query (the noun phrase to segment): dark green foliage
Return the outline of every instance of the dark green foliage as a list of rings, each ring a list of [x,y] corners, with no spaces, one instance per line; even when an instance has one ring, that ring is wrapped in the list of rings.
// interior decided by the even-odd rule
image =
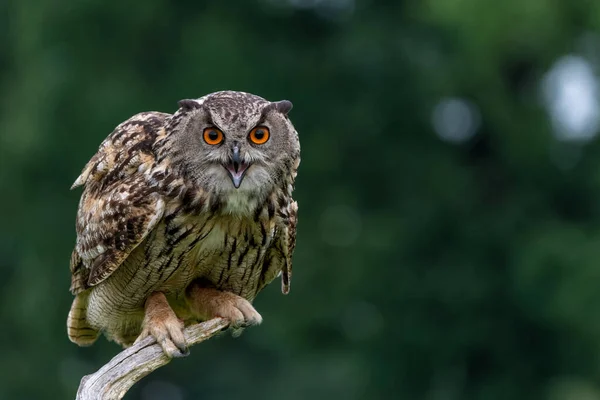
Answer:
[[[295,196],[301,209],[291,295],[281,296],[279,282],[270,286],[255,303],[265,322],[235,340],[225,336],[192,348],[192,356],[174,362],[143,380],[126,399],[422,399],[426,400],[591,399],[600,398],[600,260],[600,145],[557,142],[540,99],[540,84],[544,75],[562,55],[585,52],[584,39],[600,28],[600,2],[573,0],[569,2],[508,0],[340,1],[231,0],[218,2],[149,0],[0,1],[0,274],[0,399],[73,399],[80,377],[97,369],[120,350],[102,338],[94,347],[81,349],[67,341],[65,322],[70,303],[68,262],[75,237],[74,222],[79,193],[67,190],[103,138],[120,122],[140,111],[174,112],[178,101],[225,88],[252,92],[272,100],[290,99],[295,106],[290,115],[301,135],[302,157]],[[479,109],[481,123],[474,137],[457,145],[439,139],[430,119],[435,105],[445,97],[464,98]],[[319,4],[302,8],[292,4]]]

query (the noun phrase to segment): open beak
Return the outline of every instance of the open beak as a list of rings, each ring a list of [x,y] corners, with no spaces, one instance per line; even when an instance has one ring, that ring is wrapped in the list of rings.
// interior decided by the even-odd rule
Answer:
[[[224,165],[225,169],[229,172],[233,184],[236,189],[239,188],[246,172],[250,165],[249,163],[242,162],[240,157],[239,150],[238,146],[234,146],[233,150],[233,154],[231,158],[228,163]]]

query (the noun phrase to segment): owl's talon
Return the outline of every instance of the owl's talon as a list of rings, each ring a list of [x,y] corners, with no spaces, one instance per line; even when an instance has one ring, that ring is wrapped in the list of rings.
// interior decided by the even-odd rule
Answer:
[[[180,356],[178,357],[186,357],[190,354],[190,350],[189,347],[185,346],[184,348],[178,347],[178,348],[180,351]]]
[[[179,355],[175,356],[178,357],[184,357],[190,354],[190,351],[184,336],[183,333],[183,323],[181,323],[181,327],[179,332],[181,333],[181,338],[177,338],[177,340],[172,340],[173,344],[175,344],[175,345],[179,351]],[[177,334],[173,335],[174,334],[171,334],[171,338],[173,338],[177,336]]]

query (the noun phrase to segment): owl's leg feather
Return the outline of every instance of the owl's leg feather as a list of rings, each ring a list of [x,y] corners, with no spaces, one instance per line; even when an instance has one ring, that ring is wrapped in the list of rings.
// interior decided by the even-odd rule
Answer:
[[[68,317],[67,324],[67,328],[69,339],[80,346],[88,346],[92,344],[97,340],[99,333],[96,329],[92,328],[87,319],[87,306],[89,291],[87,292],[79,293],[75,298],[72,304]]]
[[[187,299],[190,309],[195,316],[203,320],[207,320],[218,317],[224,318],[229,320],[232,328],[237,328],[261,324],[262,318],[249,301],[239,296],[232,293],[211,288],[201,287],[198,283],[194,283],[187,289]]]
[[[135,343],[149,336],[153,336],[169,357],[181,357],[189,355],[189,350],[183,332],[184,324],[176,315],[170,306],[164,294],[160,292],[153,292],[147,299],[145,305],[145,315],[142,327],[142,331]]]

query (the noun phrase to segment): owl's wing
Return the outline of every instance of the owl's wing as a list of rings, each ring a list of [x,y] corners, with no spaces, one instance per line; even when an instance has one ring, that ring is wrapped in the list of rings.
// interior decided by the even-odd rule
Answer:
[[[298,207],[297,202],[292,201],[282,213],[283,219],[282,223],[278,228],[274,240],[274,249],[279,256],[281,264],[282,292],[284,294],[288,294],[290,290],[292,273],[292,257],[296,242],[296,236],[297,214]]]
[[[72,187],[84,186],[76,221],[77,241],[71,260],[71,268],[72,278],[71,291],[76,294],[103,281],[112,274],[127,257],[148,235],[163,216],[165,205],[156,185],[148,178],[155,162],[155,157],[152,147],[158,136],[164,133],[163,125],[168,114],[152,112],[138,114],[118,126],[101,145],[97,154],[93,156]]]

